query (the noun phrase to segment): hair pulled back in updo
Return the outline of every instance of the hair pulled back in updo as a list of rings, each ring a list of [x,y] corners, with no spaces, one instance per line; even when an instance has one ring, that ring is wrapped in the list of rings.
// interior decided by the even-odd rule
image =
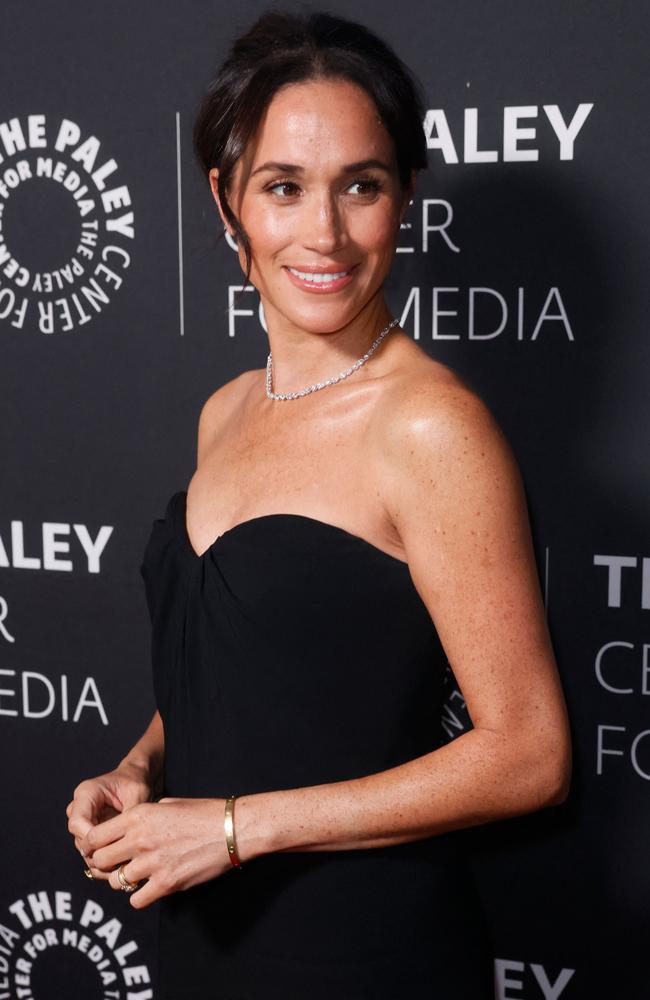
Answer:
[[[427,144],[423,128],[424,102],[420,84],[388,44],[363,25],[325,12],[295,13],[271,7],[235,42],[201,100],[193,128],[193,148],[202,171],[208,178],[211,168],[218,167],[217,189],[223,212],[245,254],[246,272],[244,284],[248,283],[252,261],[250,241],[228,200],[233,172],[239,159],[256,133],[266,110],[277,91],[286,84],[318,79],[342,78],[363,88],[373,100],[384,125],[394,141],[400,184],[404,190],[410,182],[412,169],[419,170],[427,167]]]

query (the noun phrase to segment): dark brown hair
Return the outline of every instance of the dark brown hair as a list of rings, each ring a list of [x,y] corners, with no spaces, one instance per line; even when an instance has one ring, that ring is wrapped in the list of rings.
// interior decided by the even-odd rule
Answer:
[[[223,212],[245,254],[247,268],[244,284],[248,283],[252,261],[249,238],[228,202],[229,185],[237,162],[256,133],[263,115],[276,92],[286,84],[315,79],[343,78],[363,88],[373,100],[384,125],[394,141],[400,182],[404,190],[409,185],[412,169],[424,169],[427,165],[427,145],[423,128],[424,108],[421,86],[411,72],[387,44],[363,25],[324,12],[294,13],[271,7],[235,42],[202,99],[193,127],[193,148],[202,171],[207,178],[213,166],[219,169],[217,188]]]

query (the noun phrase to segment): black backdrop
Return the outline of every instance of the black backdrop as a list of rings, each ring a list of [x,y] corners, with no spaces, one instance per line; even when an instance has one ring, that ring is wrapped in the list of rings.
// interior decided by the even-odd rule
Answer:
[[[253,287],[230,316],[231,295],[244,278],[231,245],[215,241],[221,227],[209,190],[192,158],[189,135],[198,98],[229,43],[265,8],[259,3],[49,3],[4,1],[0,105],[0,319],[3,428],[0,542],[0,727],[3,803],[0,902],[0,997],[155,997],[156,906],[134,912],[125,895],[86,880],[66,826],[65,807],[78,780],[111,768],[142,733],[154,710],[149,658],[149,623],[139,566],[146,537],[172,491],[185,487],[194,469],[197,415],[208,394],[244,369],[265,365],[268,347]],[[383,33],[423,82],[428,101],[429,169],[421,175],[386,292],[394,314],[428,352],[462,372],[490,405],[513,446],[526,482],[540,577],[574,733],[573,793],[563,807],[468,831],[468,847],[492,928],[498,998],[646,998],[650,993],[647,953],[649,917],[650,646],[646,626],[650,604],[650,545],[645,527],[648,498],[648,294],[645,273],[648,243],[648,16],[645,4],[445,0],[437,3],[327,5]],[[452,676],[445,725],[450,739],[469,723]]]

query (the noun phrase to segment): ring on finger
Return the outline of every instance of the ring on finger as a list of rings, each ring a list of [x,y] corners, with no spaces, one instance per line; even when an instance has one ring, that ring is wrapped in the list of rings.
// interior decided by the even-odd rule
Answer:
[[[121,889],[126,892],[131,892],[137,889],[141,883],[138,882],[132,883],[127,880],[124,874],[124,863],[117,868],[118,881],[119,880]]]

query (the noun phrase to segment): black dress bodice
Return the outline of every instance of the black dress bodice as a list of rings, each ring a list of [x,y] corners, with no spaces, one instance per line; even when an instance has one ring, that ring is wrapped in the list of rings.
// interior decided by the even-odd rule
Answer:
[[[163,518],[154,521],[141,566],[152,624],[152,661],[155,698],[165,729],[164,796],[221,798],[349,780],[389,769],[436,749],[442,744],[441,716],[446,658],[433,621],[413,582],[406,563],[341,528],[304,515],[276,513],[251,518],[226,531],[200,556],[192,549],[186,529],[186,492],[172,495]],[[366,849],[276,852],[160,901],[159,995],[166,1000],[280,1000],[402,1000],[480,1000],[493,996],[490,948],[481,908],[454,831],[405,844]]]

